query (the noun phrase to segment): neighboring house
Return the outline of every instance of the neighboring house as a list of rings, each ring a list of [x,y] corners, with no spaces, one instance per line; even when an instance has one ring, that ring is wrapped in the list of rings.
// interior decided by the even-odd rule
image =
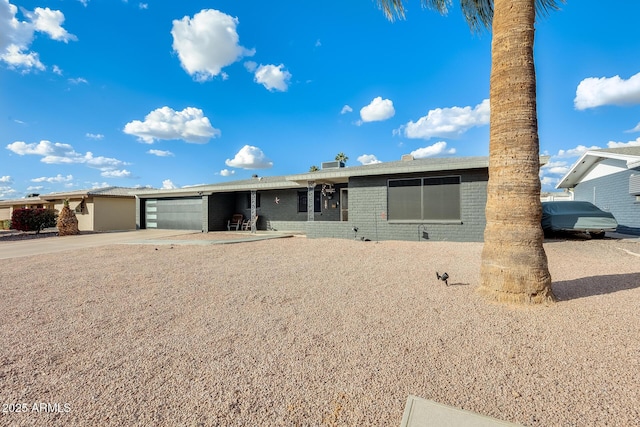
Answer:
[[[37,196],[31,196],[25,198],[4,200],[0,200],[0,221],[11,220],[12,216],[14,210],[18,209],[29,208],[53,208],[53,204],[43,200]]]
[[[372,240],[421,240],[482,241],[485,224],[486,191],[488,178],[488,157],[414,159],[405,155],[401,161],[346,167],[339,162],[325,162],[319,171],[276,177],[257,177],[247,180],[169,190],[137,190],[137,225],[141,228],[159,228],[200,230],[204,232],[226,230],[228,220],[236,213],[241,213],[246,218],[258,217],[257,228],[262,229],[305,233],[309,237],[365,238]]]
[[[604,210],[612,213],[616,218],[619,224],[618,231],[623,233],[640,235],[640,146],[594,150],[588,151],[575,163],[569,171],[560,181],[556,188],[573,190],[574,200],[589,201]]]
[[[65,200],[69,200],[69,207],[75,211],[80,231],[107,231],[130,230],[136,228],[136,198],[132,192],[138,189],[118,187],[107,187],[105,188],[53,193],[20,199],[0,201],[0,219],[10,219],[14,209],[29,207],[37,207],[52,208],[60,212]]]

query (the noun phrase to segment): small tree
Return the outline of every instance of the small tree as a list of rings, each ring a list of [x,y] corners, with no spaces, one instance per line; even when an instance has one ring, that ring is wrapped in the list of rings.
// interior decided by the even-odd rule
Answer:
[[[21,209],[15,209],[12,214],[11,224],[11,228],[22,231],[35,231],[37,235],[42,229],[56,226],[56,214],[53,209],[35,208],[34,209],[28,208],[23,208]]]
[[[309,169],[309,172],[315,172],[319,170],[319,169],[316,165],[312,165]]]
[[[60,236],[75,235],[79,234],[78,221],[74,211],[69,208],[69,199],[64,199],[64,205],[58,217],[57,224],[58,231]]]

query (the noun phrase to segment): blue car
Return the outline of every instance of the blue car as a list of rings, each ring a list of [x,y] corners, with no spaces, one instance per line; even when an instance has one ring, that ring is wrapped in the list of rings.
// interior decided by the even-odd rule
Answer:
[[[541,224],[546,236],[558,232],[575,232],[588,233],[593,238],[603,238],[606,231],[616,231],[618,224],[614,216],[609,212],[605,212],[589,202],[581,201],[554,201],[550,202],[542,202],[542,219]]]

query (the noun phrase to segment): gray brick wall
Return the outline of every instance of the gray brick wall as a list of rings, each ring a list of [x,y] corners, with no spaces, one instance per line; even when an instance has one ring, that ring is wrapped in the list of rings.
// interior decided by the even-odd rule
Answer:
[[[579,183],[574,190],[574,199],[593,203],[601,209],[612,213],[616,218],[619,224],[618,231],[631,234],[640,235],[640,202],[637,202],[635,196],[629,193],[629,181],[631,174],[640,174],[640,168],[630,170],[621,172]]]
[[[327,237],[354,238],[353,227],[358,227],[357,238],[366,238],[370,240],[427,240],[470,241],[482,241],[486,221],[485,217],[486,191],[488,175],[486,170],[448,172],[447,175],[461,175],[461,222],[454,224],[441,224],[422,221],[395,223],[387,220],[387,181],[389,176],[352,178],[349,183],[349,222],[316,222],[308,224],[306,231],[308,237]],[[423,174],[392,176],[396,178],[419,176],[439,176],[443,174]]]
[[[380,240],[414,240],[482,241],[485,224],[486,191],[488,174],[486,169],[447,172],[446,175],[461,175],[461,222],[441,224],[422,221],[395,223],[387,220],[387,182],[390,176],[363,177],[351,178],[348,187],[349,208],[348,221],[340,221],[340,188],[347,188],[346,184],[335,186],[336,190],[332,198],[322,197],[321,201],[322,209],[314,214],[314,222],[307,221],[307,212],[298,212],[298,192],[306,193],[305,189],[293,189],[260,191],[260,207],[256,208],[259,216],[258,229],[297,232],[305,233],[309,238],[366,238],[373,241]],[[215,194],[209,196],[205,202],[208,206],[208,213],[203,214],[203,223],[208,224],[208,231],[226,230],[226,222],[233,213],[242,213],[247,219],[251,214],[248,200],[250,192],[235,193]],[[442,173],[395,175],[391,178],[442,176]],[[353,230],[353,226],[358,228],[357,235]],[[317,190],[321,191],[321,185],[317,185]]]

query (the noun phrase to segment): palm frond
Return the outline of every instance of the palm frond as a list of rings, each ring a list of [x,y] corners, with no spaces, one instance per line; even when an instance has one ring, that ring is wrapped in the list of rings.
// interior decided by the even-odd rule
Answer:
[[[478,31],[484,28],[490,29],[493,17],[494,9],[494,0],[460,0],[461,9],[465,19],[472,31]],[[376,0],[378,5],[383,11],[385,15],[389,20],[393,21],[397,18],[404,19],[405,15],[404,0]],[[536,12],[537,16],[546,16],[551,12],[559,9],[561,3],[565,3],[566,0],[535,0]],[[448,12],[448,8],[451,6],[452,0],[421,0],[422,7],[434,10],[444,15]]]

